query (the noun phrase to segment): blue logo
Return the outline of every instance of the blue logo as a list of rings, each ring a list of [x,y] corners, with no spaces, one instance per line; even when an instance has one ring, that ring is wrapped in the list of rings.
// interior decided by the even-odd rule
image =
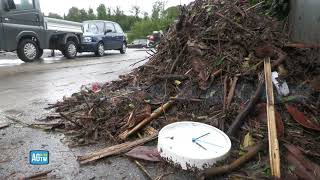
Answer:
[[[39,150],[32,150],[34,151],[30,151],[29,158],[31,166],[32,165],[45,165],[49,164],[49,151]]]

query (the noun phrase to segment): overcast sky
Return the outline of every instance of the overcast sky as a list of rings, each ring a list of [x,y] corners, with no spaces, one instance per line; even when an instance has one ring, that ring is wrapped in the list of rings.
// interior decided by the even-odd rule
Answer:
[[[141,11],[144,12],[148,12],[150,16],[152,8],[152,4],[158,0],[40,0],[41,8],[43,12],[47,15],[50,12],[57,13],[61,15],[69,13],[68,12],[69,8],[73,7],[74,6],[80,8],[78,9],[85,8],[86,10],[90,7],[93,8],[95,12],[97,11],[95,11],[99,4],[105,4],[106,7],[110,7],[114,9],[116,6],[120,6],[121,8],[125,13],[126,14],[130,14],[130,9],[131,11],[132,6],[136,5],[141,7]],[[180,4],[180,0],[166,0],[167,2],[166,8],[167,7],[168,7]],[[195,0],[181,0],[181,4],[188,4]]]

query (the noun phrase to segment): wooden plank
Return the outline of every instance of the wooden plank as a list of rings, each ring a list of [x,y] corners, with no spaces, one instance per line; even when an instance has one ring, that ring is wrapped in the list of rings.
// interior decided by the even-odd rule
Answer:
[[[268,128],[269,148],[269,153],[271,172],[272,176],[276,178],[281,178],[280,166],[280,162],[279,145],[277,137],[277,131],[275,117],[274,97],[273,90],[272,78],[271,69],[271,65],[270,58],[266,58],[264,62],[265,78],[266,89],[267,101],[267,112]]]
[[[157,132],[156,134],[154,134],[145,138],[130,142],[128,142],[120,144],[110,147],[105,148],[89,154],[88,155],[80,156],[78,158],[79,163],[80,161],[80,164],[86,164],[97,160],[103,158],[111,156],[116,155],[130,151],[133,148],[140,145],[144,144],[157,138],[158,134]]]

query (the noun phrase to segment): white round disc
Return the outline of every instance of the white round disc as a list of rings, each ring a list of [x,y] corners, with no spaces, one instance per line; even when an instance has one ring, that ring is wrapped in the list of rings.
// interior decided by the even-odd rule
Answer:
[[[225,133],[218,129],[214,127],[210,126],[206,124],[194,122],[178,122],[166,126],[159,132],[158,141],[158,149],[160,156],[169,162],[179,166],[185,170],[190,170],[194,168],[201,170],[205,169],[210,167],[219,161],[224,160],[227,156],[231,148],[231,142],[229,138]]]

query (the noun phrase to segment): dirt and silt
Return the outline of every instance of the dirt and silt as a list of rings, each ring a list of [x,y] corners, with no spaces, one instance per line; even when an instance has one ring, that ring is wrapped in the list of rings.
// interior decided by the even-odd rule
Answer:
[[[81,91],[50,106],[57,112],[54,116],[48,117],[48,120],[58,118],[59,122],[53,129],[62,129],[72,140],[72,145],[85,145],[100,141],[107,141],[115,144],[138,138],[174,122],[183,121],[194,121],[208,124],[227,132],[238,114],[242,112],[248,104],[250,98],[254,95],[263,74],[264,59],[271,58],[273,71],[278,71],[280,78],[288,83],[290,90],[290,95],[286,97],[278,95],[275,89],[275,99],[277,130],[279,138],[282,176],[298,179],[304,176],[315,179],[320,178],[318,165],[312,163],[320,163],[320,140],[319,136],[320,126],[320,97],[319,93],[320,55],[318,49],[308,48],[296,48],[288,46],[287,22],[280,22],[267,16],[262,13],[260,6],[252,6],[245,1],[197,0],[186,7],[183,7],[178,22],[171,26],[158,48],[158,52],[152,55],[145,65],[135,69],[132,73],[120,76],[120,80],[106,83],[100,86],[96,84],[91,87],[85,87]],[[231,139],[233,144],[230,156],[223,164],[229,164],[251,148],[249,147],[265,140],[268,136],[265,91],[263,87],[262,95],[241,124],[241,128],[231,130],[233,135]],[[267,147],[248,163],[222,177],[243,177],[261,179],[270,178],[270,168]],[[150,116],[154,110],[169,102],[171,106],[163,112],[161,116],[153,120],[128,138],[119,138],[124,133],[134,128],[142,121]],[[300,152],[290,154],[291,151]]]

